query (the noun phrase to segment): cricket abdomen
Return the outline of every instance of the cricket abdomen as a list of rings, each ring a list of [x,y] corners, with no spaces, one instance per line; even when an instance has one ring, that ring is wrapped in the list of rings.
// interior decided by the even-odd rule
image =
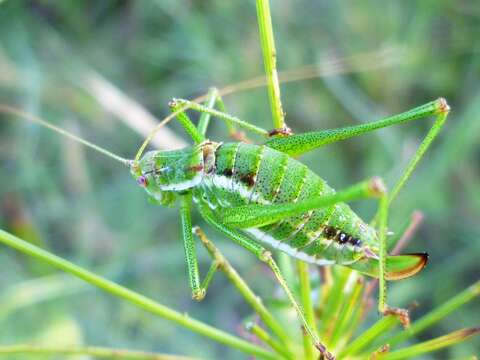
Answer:
[[[221,214],[222,208],[239,206],[251,203],[268,204],[292,203],[310,198],[333,194],[334,190],[321,178],[300,162],[283,153],[267,147],[242,143],[225,143],[216,148],[214,165],[205,170],[203,181],[194,192],[195,200],[207,202],[214,212]],[[266,226],[241,230],[252,238],[307,262],[323,265],[336,263],[343,264],[351,263],[362,257],[366,247],[376,247],[376,235],[374,230],[366,225],[346,204],[340,203],[332,206],[311,211],[294,217],[290,217]]]

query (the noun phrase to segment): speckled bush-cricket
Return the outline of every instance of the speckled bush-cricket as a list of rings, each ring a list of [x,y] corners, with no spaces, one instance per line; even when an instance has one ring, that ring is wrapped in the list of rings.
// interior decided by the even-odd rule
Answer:
[[[441,98],[403,113],[373,122],[343,128],[291,134],[289,129],[266,130],[227,114],[219,93],[213,89],[204,104],[175,98],[170,104],[173,113],[167,120],[175,115],[194,143],[191,147],[172,151],[150,151],[142,155],[151,135],[144,143],[133,160],[123,158],[35,117],[5,105],[0,105],[0,111],[29,119],[82,143],[127,165],[138,184],[145,189],[150,200],[158,204],[171,207],[178,203],[189,280],[193,298],[201,301],[217,268],[214,263],[201,283],[199,274],[191,216],[193,202],[205,221],[218,231],[248,250],[270,267],[296,310],[305,330],[311,337],[315,345],[326,358],[333,358],[309,326],[298,303],[283,277],[271,254],[264,246],[282,251],[299,260],[316,265],[337,265],[346,266],[380,280],[379,312],[403,314],[402,310],[388,307],[385,298],[385,280],[398,280],[412,276],[422,270],[427,261],[427,253],[392,256],[386,255],[386,240],[388,207],[405,183],[446,120],[449,108],[445,100]],[[390,194],[386,190],[380,178],[373,178],[340,191],[336,191],[295,157],[322,146],[393,125],[405,123],[432,115],[437,116],[434,124]],[[243,142],[222,143],[210,140],[206,135],[211,116],[226,121],[232,131],[233,125],[263,136],[267,140],[259,145]],[[370,197],[379,198],[379,209],[373,226],[362,221],[345,202]],[[196,127],[187,114],[187,108],[202,113]]]

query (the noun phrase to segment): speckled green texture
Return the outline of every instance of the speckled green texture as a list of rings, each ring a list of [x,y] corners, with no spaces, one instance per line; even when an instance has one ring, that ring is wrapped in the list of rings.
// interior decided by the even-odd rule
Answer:
[[[204,174],[204,179],[194,191],[195,200],[207,203],[219,217],[223,208],[232,208],[248,204],[287,204],[315,197],[333,194],[334,190],[328,186],[326,182],[300,162],[281,152],[262,146],[240,143],[225,143],[216,150],[216,167],[213,174]],[[359,239],[365,246],[369,245],[372,250],[376,248],[376,232],[370,228],[345,204],[338,204],[293,216],[259,228],[266,236],[283,243],[300,252],[317,238],[324,244],[311,254],[314,258],[330,260],[339,263],[349,263],[359,258],[363,250],[362,246],[340,245],[337,241],[331,240],[326,244],[323,229],[327,224],[339,231],[345,232],[348,228],[347,234]],[[269,243],[264,239],[250,235],[256,241]]]
[[[437,114],[443,111],[442,106],[442,99],[438,99],[402,113],[377,121],[359,125],[335,129],[308,132],[285,137],[275,137],[267,140],[265,144],[271,148],[276,149],[292,156],[296,156],[307,152],[324,145],[343,140],[395,124],[400,124],[422,118],[426,116]]]
[[[327,198],[337,194],[325,181],[300,162],[286,154],[263,145],[257,145],[241,143],[218,143],[207,141],[198,145],[180,150],[170,151],[153,151],[148,153],[136,164],[132,164],[132,172],[135,178],[145,177],[147,181],[145,188],[153,200],[163,205],[172,205],[179,195],[187,195],[192,192],[194,201],[211,209],[213,215],[220,220],[226,209],[237,209],[242,218],[241,207],[247,205],[293,205],[307,200]],[[290,255],[315,264],[333,263],[346,265],[368,274],[376,275],[377,262],[364,256],[368,253],[370,257],[378,252],[378,239],[376,231],[365,223],[344,203],[333,204],[311,210],[295,212],[291,215],[258,227],[248,228],[240,226],[239,230],[256,242],[281,250]],[[344,242],[340,241],[341,237],[351,240]],[[352,240],[359,240],[354,245]]]
[[[268,202],[272,202],[276,196],[276,192],[283,180],[286,171],[289,158],[287,155],[273,150],[268,147],[264,147],[261,161],[257,175],[255,185],[252,191],[255,197],[261,197]]]

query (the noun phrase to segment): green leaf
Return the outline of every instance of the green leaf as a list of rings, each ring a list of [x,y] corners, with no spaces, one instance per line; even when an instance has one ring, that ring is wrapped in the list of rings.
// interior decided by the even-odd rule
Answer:
[[[397,360],[409,358],[414,358],[419,355],[431,352],[457,344],[479,333],[480,332],[480,328],[468,328],[464,329],[461,329],[440,337],[414,345],[409,347],[384,354],[379,354],[377,359],[386,360]]]

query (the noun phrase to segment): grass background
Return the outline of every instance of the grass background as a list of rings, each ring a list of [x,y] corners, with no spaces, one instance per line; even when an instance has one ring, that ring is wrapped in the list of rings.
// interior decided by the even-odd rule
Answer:
[[[421,305],[413,314],[414,319],[478,279],[480,244],[479,147],[480,114],[480,10],[475,1],[384,2],[380,1],[279,1],[271,4],[280,71],[366,54],[354,63],[345,61],[345,71],[359,64],[371,70],[282,85],[282,96],[288,124],[297,132],[362,122],[405,110],[443,95],[453,107],[447,125],[391,211],[390,230],[399,231],[415,208],[424,211],[425,221],[406,251],[429,251],[431,264],[417,277],[390,286],[391,303],[405,307],[415,299]],[[94,71],[160,118],[168,113],[167,102],[173,97],[192,97],[203,93],[211,86],[221,86],[263,74],[254,1],[39,1],[9,1],[0,2],[0,100],[37,114],[123,156],[132,158],[143,138],[104,106],[109,98],[94,92],[86,80]],[[216,277],[203,303],[191,302],[176,211],[151,205],[122,166],[27,122],[0,121],[0,227],[171,306],[226,330],[237,331],[250,310],[222,276]],[[117,346],[218,358],[244,356],[140,311],[3,247],[0,253],[0,342],[4,344],[32,341]],[[392,185],[431,123],[427,120],[396,127],[320,149],[301,158],[336,189],[372,175],[381,175]],[[267,298],[274,292],[274,282],[253,257],[211,231],[207,231],[255,290]],[[227,96],[227,111],[269,129],[270,112],[265,88]],[[479,325],[480,308],[477,300],[439,323],[425,338],[443,334],[458,328]],[[442,353],[445,359],[474,354],[480,345],[477,338]],[[213,122],[210,138],[226,140],[224,124]],[[374,212],[373,201],[353,205],[368,220]],[[205,272],[209,257],[201,250],[201,266]],[[172,123],[169,127],[187,141],[180,127]],[[203,224],[197,214],[193,222]]]

